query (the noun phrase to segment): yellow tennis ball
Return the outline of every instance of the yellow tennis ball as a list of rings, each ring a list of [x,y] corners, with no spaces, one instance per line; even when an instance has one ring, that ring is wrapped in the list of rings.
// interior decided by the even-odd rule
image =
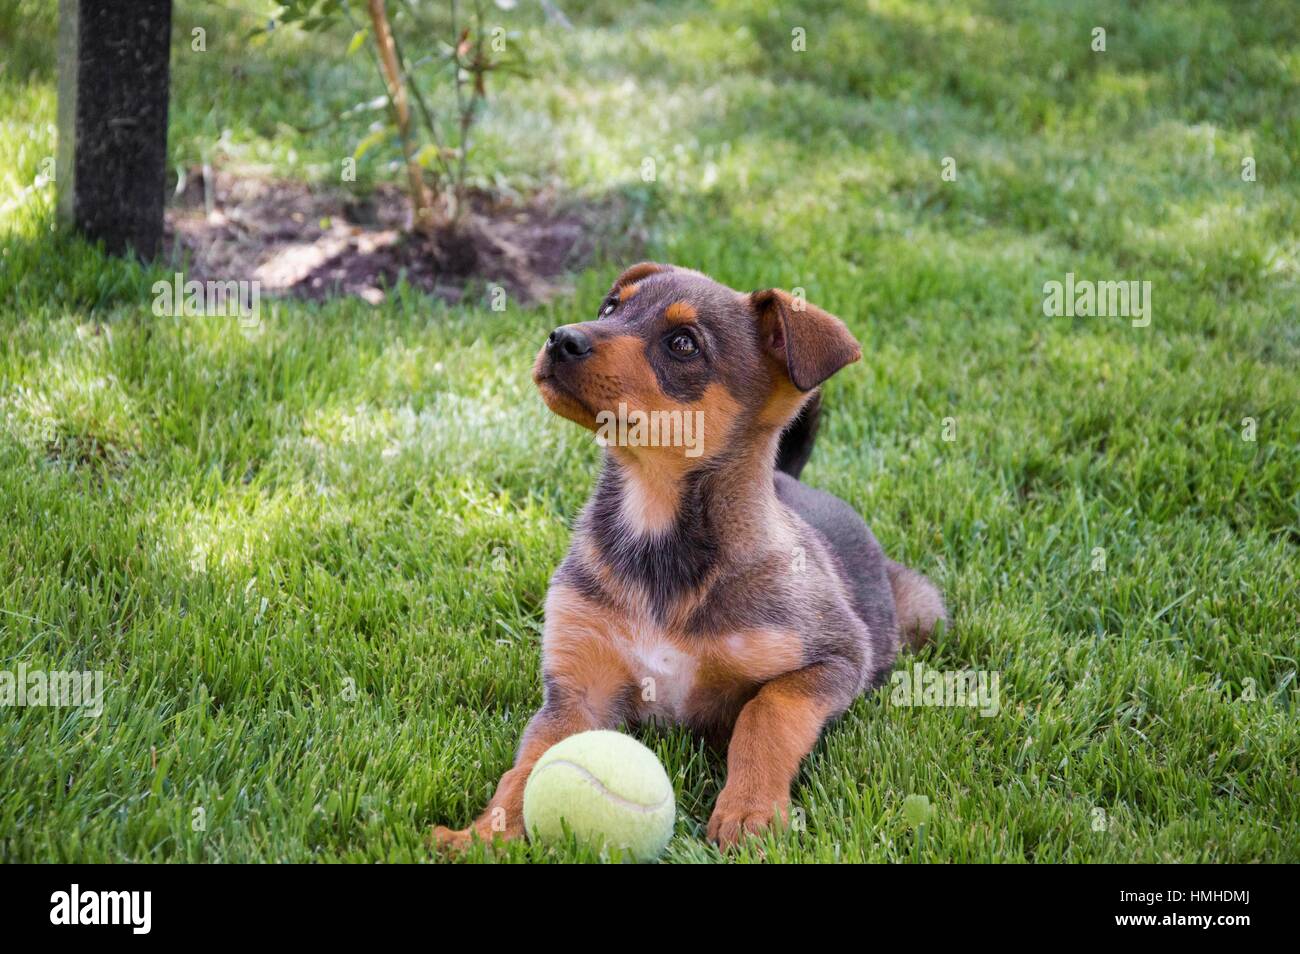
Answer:
[[[563,839],[563,822],[581,842],[622,848],[638,861],[651,861],[661,853],[671,837],[675,818],[674,791],[666,772],[652,751],[634,739],[619,732],[599,730],[572,735],[548,749],[535,765],[525,786],[523,808],[525,825],[530,838],[551,841]]]

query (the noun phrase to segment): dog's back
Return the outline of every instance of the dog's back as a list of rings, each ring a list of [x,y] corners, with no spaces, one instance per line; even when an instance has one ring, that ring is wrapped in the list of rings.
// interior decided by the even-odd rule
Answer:
[[[931,635],[940,621],[948,619],[939,589],[922,574],[888,558],[862,518],[849,504],[830,494],[805,485],[797,479],[811,455],[820,422],[821,398],[817,393],[782,434],[777,454],[776,489],[779,500],[822,536],[839,563],[843,578],[851,593],[854,609],[872,634],[874,667],[869,685],[878,686],[890,670],[899,645],[919,648]]]

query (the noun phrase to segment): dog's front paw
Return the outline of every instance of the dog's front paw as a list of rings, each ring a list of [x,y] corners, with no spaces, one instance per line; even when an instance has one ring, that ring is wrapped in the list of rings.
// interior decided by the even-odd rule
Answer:
[[[441,825],[434,828],[430,840],[435,850],[452,854],[460,854],[469,849],[476,840],[491,846],[497,839],[506,840],[524,837],[522,819],[507,824],[503,812],[488,812],[466,829],[456,830]]]
[[[758,835],[774,824],[783,825],[788,821],[789,798],[784,794],[761,796],[733,792],[729,787],[724,787],[719,796],[707,827],[707,838],[724,850],[731,848],[747,835]]]
[[[433,848],[439,852],[456,855],[464,853],[471,845],[475,837],[475,831],[473,827],[459,830],[455,830],[448,827],[439,825],[434,827],[430,840]]]

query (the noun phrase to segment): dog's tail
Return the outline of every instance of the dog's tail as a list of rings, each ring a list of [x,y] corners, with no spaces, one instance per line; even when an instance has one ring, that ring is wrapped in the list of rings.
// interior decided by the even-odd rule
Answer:
[[[821,410],[821,395],[818,390],[805,404],[801,411],[786,428],[781,435],[778,448],[776,464],[777,469],[797,478],[810,457],[819,426]]]
[[[892,560],[887,562],[886,569],[895,600],[898,630],[905,643],[917,650],[929,639],[939,622],[947,623],[947,614],[943,599],[937,587],[926,576]]]

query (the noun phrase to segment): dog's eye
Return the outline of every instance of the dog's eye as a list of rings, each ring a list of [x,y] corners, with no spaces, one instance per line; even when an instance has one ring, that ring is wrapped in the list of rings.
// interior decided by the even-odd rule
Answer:
[[[598,311],[598,317],[602,318],[611,314],[617,306],[619,299],[612,295],[607,298]]]
[[[675,357],[683,359],[694,357],[699,351],[698,345],[692,335],[682,330],[669,336],[666,343],[671,354]]]

